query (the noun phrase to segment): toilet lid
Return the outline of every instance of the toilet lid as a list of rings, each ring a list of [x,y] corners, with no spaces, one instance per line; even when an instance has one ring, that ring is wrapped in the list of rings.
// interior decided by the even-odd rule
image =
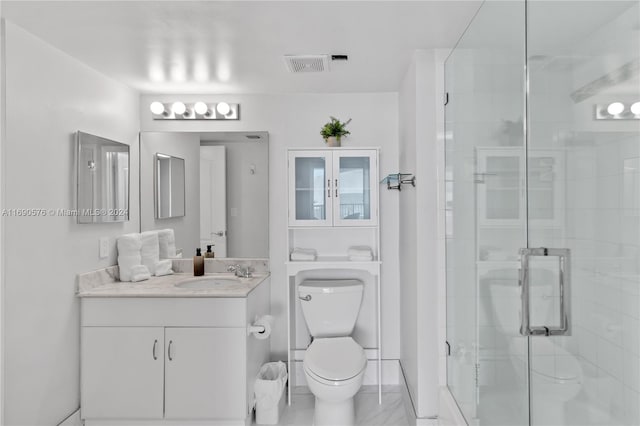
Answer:
[[[321,338],[315,339],[311,345],[307,348],[304,360],[304,366],[317,376],[329,380],[346,380],[356,376],[365,368],[367,360],[363,348],[359,345],[350,337],[340,337],[336,338]]]

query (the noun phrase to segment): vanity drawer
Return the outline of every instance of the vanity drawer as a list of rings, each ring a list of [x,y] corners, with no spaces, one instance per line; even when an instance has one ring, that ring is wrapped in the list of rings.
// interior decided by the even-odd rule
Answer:
[[[82,298],[81,303],[81,326],[122,326],[129,327],[140,326],[209,327],[246,327],[246,298]]]

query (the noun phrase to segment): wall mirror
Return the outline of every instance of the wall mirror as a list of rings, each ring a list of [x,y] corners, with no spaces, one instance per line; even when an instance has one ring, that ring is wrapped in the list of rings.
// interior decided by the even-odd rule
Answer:
[[[129,145],[79,131],[76,133],[77,153],[77,223],[104,223],[129,221]]]
[[[155,153],[155,160],[155,218],[161,219],[185,216],[185,161],[184,159],[161,153]]]
[[[192,256],[197,246],[206,251],[206,245],[212,245],[216,258],[269,258],[269,218],[268,214],[269,196],[269,149],[267,132],[142,132],[140,136],[141,231],[168,228],[174,228],[177,248],[182,248],[186,257]],[[161,220],[153,216],[154,203],[145,190],[157,176],[157,172],[145,158],[153,158],[157,167],[165,159],[156,160],[154,154],[161,153],[166,156],[184,158],[184,180],[187,189],[184,216]]]

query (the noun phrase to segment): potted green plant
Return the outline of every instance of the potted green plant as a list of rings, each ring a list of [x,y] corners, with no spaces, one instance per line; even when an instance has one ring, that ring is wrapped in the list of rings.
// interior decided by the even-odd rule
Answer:
[[[341,144],[341,138],[351,133],[345,128],[351,121],[349,118],[346,122],[342,122],[334,117],[330,116],[331,121],[325,124],[322,128],[320,132],[321,136],[324,138],[326,143],[331,147],[339,147]]]

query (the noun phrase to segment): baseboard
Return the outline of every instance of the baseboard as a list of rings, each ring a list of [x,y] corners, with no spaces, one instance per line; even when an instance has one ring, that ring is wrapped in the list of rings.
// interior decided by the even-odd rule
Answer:
[[[438,426],[469,426],[449,390],[447,386],[440,387],[439,396],[439,419]]]
[[[413,400],[410,394],[402,364],[399,364],[400,370],[400,377],[402,388],[402,398],[405,411],[409,424],[409,426],[438,426],[438,416],[422,418],[417,417]]]
[[[58,426],[81,426],[84,424],[83,423],[80,416],[80,410],[78,409],[70,415],[64,420],[60,423],[59,422]]]
[[[382,385],[397,385],[401,384],[399,362],[398,360],[382,360]],[[377,368],[378,362],[374,359],[369,359],[367,365],[363,381],[363,385],[378,385],[378,372]],[[295,371],[295,386],[300,387],[307,386],[306,377],[303,368],[303,361],[295,361],[294,365]]]

